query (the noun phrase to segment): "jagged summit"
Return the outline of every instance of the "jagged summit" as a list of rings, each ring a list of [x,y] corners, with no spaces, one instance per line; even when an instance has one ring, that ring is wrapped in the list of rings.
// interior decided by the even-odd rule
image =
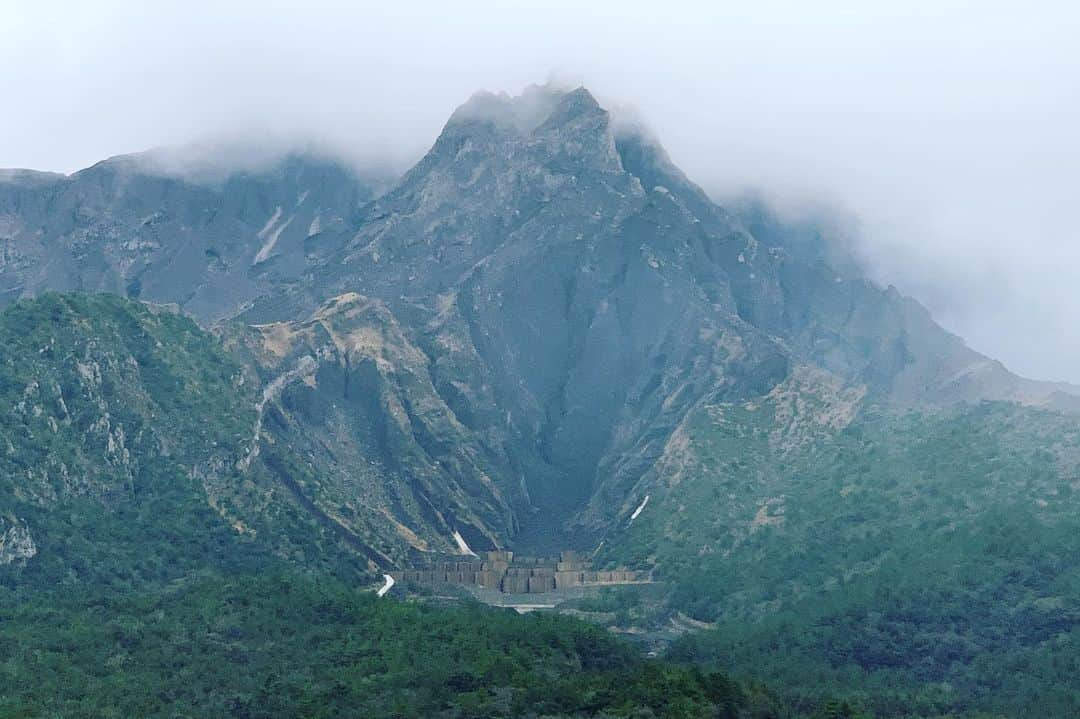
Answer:
[[[529,134],[546,123],[564,121],[575,115],[605,112],[589,91],[582,87],[569,89],[551,84],[539,85],[534,84],[527,87],[520,95],[512,96],[504,92],[479,91],[454,111],[447,124],[447,128],[457,128],[474,124],[486,124],[505,130],[512,130],[521,134]]]
[[[532,85],[519,96],[483,92],[476,94],[454,112],[428,155],[417,167],[424,168],[441,161],[458,162],[462,157],[475,158],[484,154],[512,158],[534,158],[549,166],[560,164],[562,171],[592,170],[607,172],[621,172],[614,146],[613,124],[609,114],[585,88],[566,89],[551,85]]]
[[[657,191],[666,192],[686,206],[697,220],[707,222],[713,231],[733,232],[739,229],[739,223],[731,214],[721,209],[673,163],[659,139],[645,123],[634,117],[615,117],[599,103],[590,91],[583,87],[569,88],[548,84],[528,86],[519,96],[479,92],[456,110],[433,149],[433,153],[459,162],[462,152],[506,153],[506,146],[484,146],[492,140],[485,131],[493,131],[496,137],[526,138],[544,149],[544,166],[570,173],[597,171],[628,174],[639,182],[644,192]]]

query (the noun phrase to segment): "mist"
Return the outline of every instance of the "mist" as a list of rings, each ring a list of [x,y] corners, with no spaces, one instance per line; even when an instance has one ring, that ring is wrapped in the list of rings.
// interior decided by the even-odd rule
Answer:
[[[1075,40],[1080,12],[1072,3],[1031,3],[1022,15],[1016,4],[963,2],[907,3],[748,3],[721,9],[710,3],[553,2],[428,4],[307,2],[303,6],[263,1],[229,3],[170,2],[0,3],[0,166],[71,172],[113,155],[164,146],[198,146],[220,166],[265,156],[268,147],[315,146],[361,167],[377,164],[403,169],[429,147],[453,109],[478,89],[517,93],[528,84],[547,80],[586,85],[608,109],[641,117],[687,174],[719,200],[753,187],[794,217],[829,206],[856,220],[857,251],[874,279],[920,299],[944,325],[1021,375],[1080,381],[1080,233],[1075,218],[1080,178],[1080,54]],[[248,155],[220,155],[219,147],[259,148]]]

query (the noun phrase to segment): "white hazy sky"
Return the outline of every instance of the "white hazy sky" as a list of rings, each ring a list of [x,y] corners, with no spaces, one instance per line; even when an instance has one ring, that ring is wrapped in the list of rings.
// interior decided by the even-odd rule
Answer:
[[[972,345],[1031,377],[1080,381],[1080,9],[1076,2],[775,2],[579,1],[506,2],[229,2],[0,0],[0,164],[70,172],[110,155],[216,137],[317,138],[356,159],[377,157],[401,163],[418,156],[433,140],[452,109],[478,88],[513,91],[551,76],[583,82],[608,106],[630,105],[652,126],[678,164],[715,196],[756,185],[797,209],[806,200],[836,203],[861,219],[863,252],[877,279],[915,296]]]

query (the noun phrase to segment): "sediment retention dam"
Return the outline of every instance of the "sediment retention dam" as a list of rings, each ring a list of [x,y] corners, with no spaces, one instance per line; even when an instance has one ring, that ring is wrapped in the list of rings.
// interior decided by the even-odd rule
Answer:
[[[572,551],[561,552],[558,558],[516,557],[512,551],[489,551],[474,559],[441,561],[419,568],[392,572],[391,576],[398,582],[430,587],[451,585],[474,586],[498,590],[507,594],[542,593],[570,587],[616,585],[648,582],[650,577],[644,572],[623,569],[607,570],[594,570],[591,562]]]

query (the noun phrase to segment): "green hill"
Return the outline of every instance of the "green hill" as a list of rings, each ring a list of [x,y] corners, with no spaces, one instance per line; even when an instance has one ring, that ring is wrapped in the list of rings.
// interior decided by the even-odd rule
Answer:
[[[53,597],[48,601],[11,602],[7,591],[0,589],[0,713],[5,717],[63,716],[68,717],[425,717],[779,717],[779,704],[764,692],[729,681],[722,675],[641,658],[634,648],[583,622],[547,615],[522,616],[480,607],[445,609],[381,599],[330,580],[285,573],[190,577],[155,593],[111,593],[91,599]]]
[[[89,585],[128,586],[165,582],[194,569],[255,567],[275,556],[295,559],[305,566],[355,574],[366,569],[355,553],[342,552],[339,540],[319,525],[265,466],[267,456],[292,459],[287,450],[266,451],[244,469],[241,462],[251,453],[257,390],[238,363],[226,355],[216,340],[185,317],[106,295],[48,295],[8,307],[0,316],[0,458],[0,581],[19,586]]]
[[[1008,403],[984,403],[931,412],[868,411],[840,430],[806,419],[828,417],[836,407],[805,391],[794,416],[781,392],[760,403],[717,403],[702,408],[685,426],[680,446],[669,454],[647,509],[630,525],[610,534],[605,546],[611,559],[656,567],[656,575],[673,583],[670,608],[717,625],[712,631],[682,639],[672,655],[786,686],[792,699],[812,705],[841,686],[883,716],[936,715],[954,711],[1000,711],[1009,716],[1029,715],[1038,706],[1045,716],[1070,716],[1080,712],[1080,695],[1075,684],[1080,630],[1080,423],[1075,416]]]

